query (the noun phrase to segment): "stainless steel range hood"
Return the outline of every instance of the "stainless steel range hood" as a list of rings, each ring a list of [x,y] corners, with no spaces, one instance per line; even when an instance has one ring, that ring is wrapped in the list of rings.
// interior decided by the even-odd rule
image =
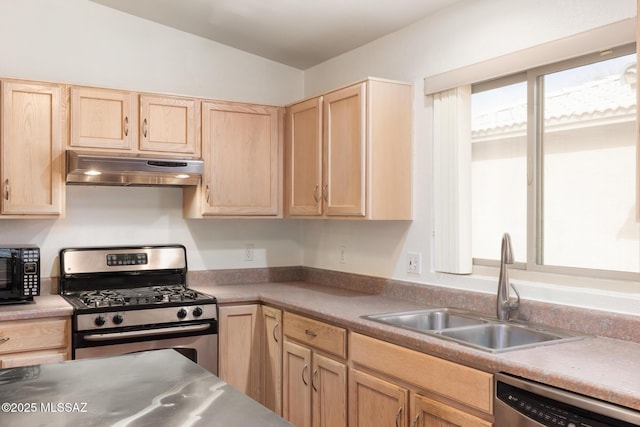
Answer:
[[[146,157],[111,155],[79,152],[67,149],[67,171],[66,180],[67,184],[103,185],[120,186],[186,186],[197,185],[203,172],[203,160],[179,159],[166,157]]]

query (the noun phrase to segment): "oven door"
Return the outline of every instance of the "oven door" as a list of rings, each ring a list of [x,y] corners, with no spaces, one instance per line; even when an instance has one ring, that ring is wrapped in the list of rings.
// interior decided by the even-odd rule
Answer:
[[[118,355],[149,350],[164,349],[172,348],[176,350],[213,373],[217,375],[218,356],[218,345],[217,326],[215,321],[184,325],[180,325],[168,327],[130,330],[122,331],[88,331],[75,333],[73,338],[74,359],[80,359]]]

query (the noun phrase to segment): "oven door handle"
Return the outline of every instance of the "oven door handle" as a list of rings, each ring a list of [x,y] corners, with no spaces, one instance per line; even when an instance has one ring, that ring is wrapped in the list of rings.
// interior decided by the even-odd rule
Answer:
[[[84,336],[84,340],[89,341],[96,342],[130,338],[135,338],[150,337],[160,335],[185,333],[186,332],[197,332],[204,331],[210,328],[212,325],[208,324],[192,325],[180,326],[164,328],[132,331],[118,332],[99,334],[92,334]]]

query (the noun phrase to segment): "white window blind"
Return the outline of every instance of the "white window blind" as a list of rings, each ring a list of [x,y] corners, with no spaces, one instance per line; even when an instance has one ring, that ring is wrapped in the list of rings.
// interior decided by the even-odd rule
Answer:
[[[434,128],[434,210],[434,270],[441,272],[460,274],[470,274],[472,270],[471,237],[471,184],[470,180],[471,166],[471,86],[467,85],[435,94],[433,100]]]

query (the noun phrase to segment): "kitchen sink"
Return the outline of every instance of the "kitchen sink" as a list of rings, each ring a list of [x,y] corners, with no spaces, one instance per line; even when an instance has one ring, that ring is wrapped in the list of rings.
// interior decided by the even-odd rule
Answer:
[[[416,331],[432,336],[442,338],[478,349],[495,353],[569,341],[584,338],[571,332],[518,321],[502,321],[470,311],[446,308],[410,311],[361,316],[365,319],[371,320],[393,326]]]
[[[493,352],[526,348],[561,341],[578,338],[568,333],[548,330],[525,325],[506,323],[490,323],[472,327],[452,329],[437,331],[438,335],[470,346]]]
[[[364,318],[391,325],[419,331],[433,331],[474,325],[478,325],[488,322],[470,313],[461,310],[457,310],[446,308],[439,309],[433,309],[393,313],[364,316]]]

